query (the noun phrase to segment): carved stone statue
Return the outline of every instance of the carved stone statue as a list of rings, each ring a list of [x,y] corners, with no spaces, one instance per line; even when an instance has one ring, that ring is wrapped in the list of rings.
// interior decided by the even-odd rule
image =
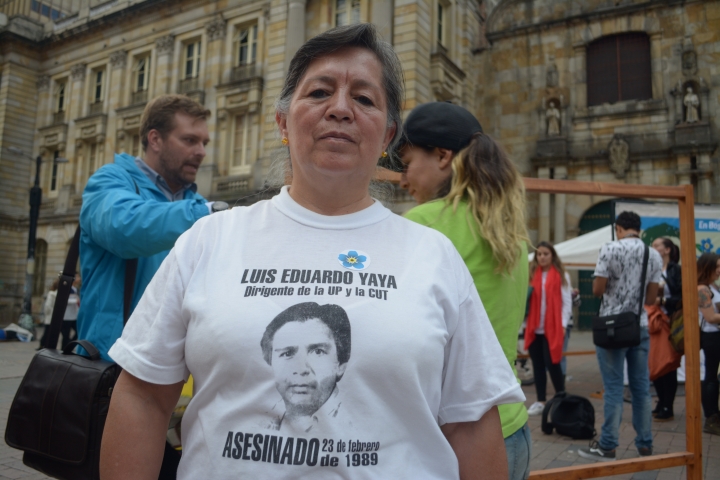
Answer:
[[[546,111],[547,133],[548,136],[560,136],[560,124],[561,114],[554,101],[551,101],[547,110]]]
[[[697,95],[693,91],[692,87],[688,87],[683,102],[686,108],[686,114],[685,121],[688,123],[695,123],[700,120],[699,115],[698,109],[699,105],[699,100]]]
[[[610,168],[615,174],[617,178],[624,178],[630,167],[629,156],[629,144],[622,138],[616,135],[609,144],[608,149],[609,154]]]
[[[558,87],[559,82],[559,75],[557,67],[555,63],[551,63],[548,67],[546,73],[546,86],[550,88]]]

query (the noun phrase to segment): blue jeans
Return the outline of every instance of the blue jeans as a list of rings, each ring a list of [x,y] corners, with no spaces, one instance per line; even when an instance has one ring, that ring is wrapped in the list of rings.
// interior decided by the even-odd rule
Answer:
[[[531,447],[531,443],[530,430],[527,422],[523,427],[505,439],[505,444],[509,467],[509,480],[525,480],[528,478],[530,469],[529,470]]]
[[[571,333],[572,325],[567,325],[566,330],[563,346],[563,352],[567,352],[568,345]],[[564,354],[561,361],[561,367],[563,375],[567,375],[567,358]]]
[[[622,417],[623,405],[623,378],[624,360],[627,359],[628,369],[629,386],[632,396],[632,422],[636,433],[635,444],[637,448],[652,448],[652,437],[651,426],[652,422],[649,371],[648,365],[649,337],[648,329],[644,326],[641,330],[641,344],[635,347],[619,349],[606,349],[596,346],[596,352],[604,387],[604,419],[599,444],[603,449],[610,450],[615,449],[618,445],[618,432]]]

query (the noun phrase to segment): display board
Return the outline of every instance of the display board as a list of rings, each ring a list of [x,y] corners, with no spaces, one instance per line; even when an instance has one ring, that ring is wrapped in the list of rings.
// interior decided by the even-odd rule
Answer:
[[[641,237],[646,244],[650,244],[658,237],[670,237],[676,244],[680,245],[679,232],[680,225],[678,207],[676,203],[657,202],[653,203],[645,202],[641,203],[624,201],[615,201],[615,217],[624,211],[634,211],[642,218],[642,232]],[[696,256],[706,252],[720,253],[720,205],[695,205],[695,248]]]

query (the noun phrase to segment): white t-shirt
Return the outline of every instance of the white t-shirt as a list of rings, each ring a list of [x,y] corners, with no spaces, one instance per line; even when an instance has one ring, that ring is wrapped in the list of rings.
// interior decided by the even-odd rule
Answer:
[[[636,312],[641,311],[640,326],[648,327],[648,319],[646,310],[640,307],[640,293],[645,298],[648,283],[660,283],[662,268],[662,259],[659,253],[653,248],[649,248],[645,285],[640,285],[645,244],[638,238],[629,237],[624,239],[607,243],[601,247],[594,275],[608,279],[605,293],[602,299],[599,316],[607,316],[629,311]]]
[[[711,323],[705,320],[701,311],[699,309],[699,320],[702,332],[711,333],[720,332],[720,328],[717,324]],[[714,311],[718,314],[718,305],[720,302],[720,293],[714,285],[709,285],[712,295],[712,302]]]
[[[294,202],[285,188],[274,199],[204,217],[180,238],[151,282],[122,335],[108,354],[132,375],[155,384],[173,384],[193,375],[195,392],[183,418],[183,454],[178,474],[179,479],[214,478],[458,479],[457,457],[439,428],[442,424],[477,420],[494,405],[524,401],[524,395],[506,361],[466,267],[452,244],[442,234],[393,214],[379,203],[351,215],[328,217],[309,211]]]

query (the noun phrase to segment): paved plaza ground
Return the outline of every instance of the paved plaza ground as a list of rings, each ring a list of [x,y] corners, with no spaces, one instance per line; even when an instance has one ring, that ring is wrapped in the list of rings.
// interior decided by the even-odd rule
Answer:
[[[533,438],[531,469],[536,470],[589,463],[586,459],[580,458],[577,453],[578,448],[588,445],[586,441],[579,441],[557,435],[544,435],[540,429],[541,417],[536,415],[529,420]],[[0,425],[4,431],[10,406],[16,390],[37,346],[37,342],[26,344],[15,342],[0,343]],[[675,403],[675,420],[663,423],[653,423],[655,454],[683,451],[685,447],[685,401],[682,385]],[[566,386],[568,392],[589,397],[594,392],[601,390],[601,381],[595,355],[568,357],[568,374],[570,378]],[[7,446],[3,439],[0,443],[0,480],[15,479],[32,480],[49,478],[22,465],[22,453]],[[703,434],[703,471],[705,480],[720,479],[720,437]],[[635,436],[631,423],[631,411],[629,402],[625,404],[620,434],[620,446],[617,450],[618,459],[638,457],[633,441]],[[678,467],[670,469],[607,477],[614,479],[661,480],[679,480],[685,478],[685,468]],[[591,334],[584,332],[573,332],[569,350],[580,351],[593,349]],[[597,430],[599,431],[603,421],[602,400],[590,398],[595,408]],[[535,400],[535,389],[531,386],[524,387],[529,407]],[[552,395],[552,388],[550,384],[548,394]]]

